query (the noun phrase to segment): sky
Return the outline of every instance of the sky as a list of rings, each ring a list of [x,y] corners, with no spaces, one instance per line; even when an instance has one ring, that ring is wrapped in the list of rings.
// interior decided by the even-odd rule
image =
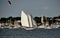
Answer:
[[[11,16],[16,17],[20,17],[21,12],[22,10],[26,13],[28,13],[32,15],[33,17],[37,16],[41,16],[52,17],[60,15],[60,0],[10,0],[11,4],[11,6],[8,2],[8,0],[0,0],[0,18],[3,17],[7,17]]]

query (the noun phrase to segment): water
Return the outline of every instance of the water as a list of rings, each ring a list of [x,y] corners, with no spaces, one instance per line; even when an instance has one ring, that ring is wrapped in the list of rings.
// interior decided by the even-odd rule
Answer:
[[[27,31],[23,29],[19,28],[20,29],[0,29],[0,38],[60,38],[60,28],[56,29],[36,29],[28,31]]]

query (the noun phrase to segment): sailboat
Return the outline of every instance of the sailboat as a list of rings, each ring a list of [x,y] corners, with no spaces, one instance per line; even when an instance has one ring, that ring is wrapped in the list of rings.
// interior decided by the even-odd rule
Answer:
[[[35,21],[32,17],[32,15],[27,14],[23,11],[21,11],[21,23],[23,28],[27,30],[31,30],[37,27],[37,25]]]

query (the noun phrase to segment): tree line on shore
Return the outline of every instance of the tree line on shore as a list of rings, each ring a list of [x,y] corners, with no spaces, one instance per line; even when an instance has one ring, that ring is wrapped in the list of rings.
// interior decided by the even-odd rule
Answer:
[[[21,17],[13,17],[11,16],[7,18],[4,17],[0,18],[0,23],[12,23],[12,25],[14,21],[17,20],[21,20]],[[55,20],[56,18],[60,19],[60,16],[54,17],[48,17],[42,16],[44,17],[44,21],[43,19],[44,23],[48,22],[50,24],[57,22],[57,21],[60,22],[59,20]],[[37,16],[33,18],[36,22],[37,23],[41,23],[41,17],[37,17]]]

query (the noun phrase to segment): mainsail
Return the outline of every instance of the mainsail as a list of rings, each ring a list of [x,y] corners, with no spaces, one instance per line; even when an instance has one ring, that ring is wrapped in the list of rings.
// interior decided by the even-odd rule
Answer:
[[[28,18],[26,14],[22,11],[21,12],[21,22],[22,26],[27,27],[29,27],[28,21],[27,17]]]
[[[21,22],[23,27],[32,27],[37,26],[35,21],[33,19],[31,15],[27,14],[22,11],[21,14]]]

